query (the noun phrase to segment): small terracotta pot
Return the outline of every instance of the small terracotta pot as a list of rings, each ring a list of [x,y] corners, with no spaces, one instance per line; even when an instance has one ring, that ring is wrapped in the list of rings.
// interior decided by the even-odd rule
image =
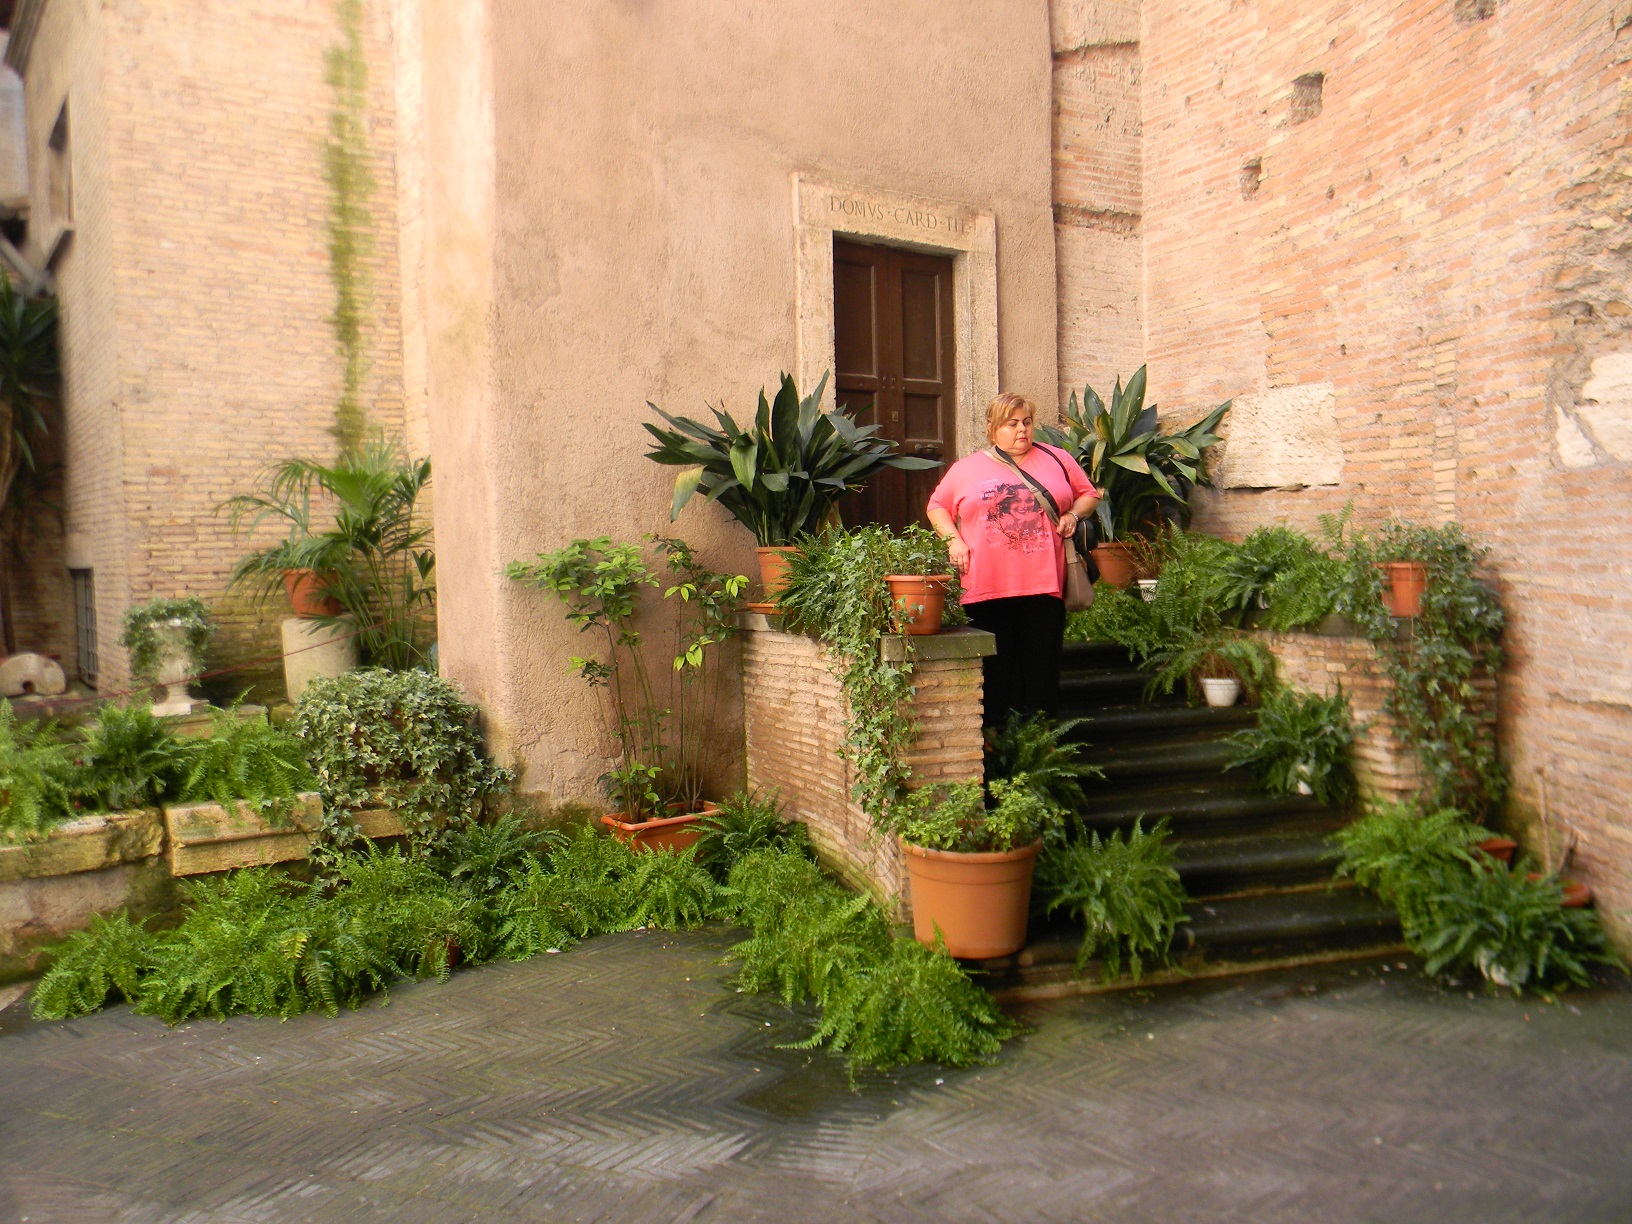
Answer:
[[[702,811],[640,822],[629,822],[622,819],[622,813],[605,814],[601,820],[610,830],[613,837],[637,852],[664,850],[680,851],[689,848],[700,838],[702,831],[698,824],[703,816],[716,809],[706,803]]]
[[[1475,848],[1506,865],[1511,865],[1518,843],[1512,839],[1493,835],[1475,844]]]
[[[337,616],[343,607],[339,600],[325,593],[321,579],[316,571],[308,569],[290,569],[284,571],[283,577],[287,595],[294,613],[298,617]]]
[[[1006,852],[960,853],[926,849],[903,842],[910,883],[915,938],[929,946],[935,946],[938,931],[951,955],[962,958],[987,959],[1010,955],[1025,945],[1030,894],[1036,858],[1042,844],[1040,839],[1030,845]]]
[[[925,576],[917,575],[887,575],[886,579],[898,616],[901,632],[911,635],[931,635],[940,632],[943,621],[946,596],[952,580],[951,574]]]
[[[1421,609],[1421,603],[1427,580],[1427,570],[1424,564],[1413,562],[1387,562],[1377,564],[1377,568],[1384,572],[1384,599],[1393,616],[1406,618],[1419,616]]]
[[[1559,880],[1563,894],[1561,904],[1563,908],[1585,908],[1591,904],[1593,895],[1589,886],[1579,881],[1564,879]],[[1528,879],[1534,881],[1544,878],[1543,873],[1528,873]]]
[[[761,574],[764,602],[773,603],[786,587],[789,557],[799,550],[792,546],[772,546],[756,548]]]
[[[1135,579],[1135,572],[1129,548],[1126,544],[1119,541],[1099,543],[1092,551],[1092,555],[1099,569],[1101,580],[1121,589],[1126,589],[1132,585]]]

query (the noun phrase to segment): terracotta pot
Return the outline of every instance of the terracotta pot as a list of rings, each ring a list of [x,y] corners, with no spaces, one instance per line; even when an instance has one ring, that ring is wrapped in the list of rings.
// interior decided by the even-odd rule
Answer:
[[[1427,571],[1423,564],[1412,562],[1377,563],[1377,568],[1383,571],[1385,601],[1392,615],[1404,618],[1415,617],[1420,614],[1422,596],[1426,587]]]
[[[756,548],[761,574],[764,603],[773,603],[786,587],[789,557],[799,550],[792,546],[773,546]]]
[[[613,837],[637,851],[669,850],[680,851],[692,846],[701,836],[700,819],[719,811],[718,806],[705,800],[697,811],[641,822],[630,822],[622,819],[622,812],[603,816],[602,821],[611,831]]]
[[[318,572],[308,569],[289,569],[283,575],[286,591],[294,614],[298,617],[334,616],[340,614],[342,606],[339,600],[324,592]]]
[[[1091,552],[1099,570],[1101,580],[1122,589],[1128,589],[1136,578],[1129,547],[1121,541],[1099,543]]]
[[[1222,708],[1234,706],[1240,696],[1241,688],[1239,681],[1234,678],[1205,677],[1201,679],[1200,683],[1207,706]]]
[[[926,849],[903,842],[910,883],[915,938],[933,947],[939,932],[953,957],[985,960],[1017,952],[1025,943],[1032,877],[1041,839],[1031,845],[1006,852],[960,853]]]
[[[1585,908],[1591,904],[1593,895],[1589,886],[1581,882],[1562,878],[1560,882],[1563,896],[1561,904],[1563,908]],[[1528,873],[1528,879],[1534,881],[1544,878],[1542,873]]]
[[[1475,844],[1475,848],[1506,865],[1511,865],[1518,843],[1511,839],[1498,836],[1491,836]]]
[[[885,579],[899,616],[899,624],[902,632],[910,635],[931,635],[940,632],[943,621],[945,601],[952,579],[950,574],[928,576],[914,575],[887,575]]]

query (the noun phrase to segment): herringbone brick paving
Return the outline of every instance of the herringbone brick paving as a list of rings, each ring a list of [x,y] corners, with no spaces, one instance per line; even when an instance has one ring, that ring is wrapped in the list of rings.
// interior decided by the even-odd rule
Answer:
[[[339,1017],[195,1023],[172,1030],[121,1008],[73,1023],[33,1024],[18,1005],[0,1013],[0,1221],[118,1222],[572,1220],[1625,1220],[1632,1217],[1632,992],[1621,985],[1567,995],[1557,1004],[1476,997],[1430,985],[1392,959],[1060,1001],[1024,1013],[1032,1028],[994,1067],[863,1076],[854,1091],[830,1056],[776,1048],[805,1032],[805,1020],[762,998],[734,993],[719,959],[732,934],[712,929],[681,935],[646,932],[594,940],[564,955],[490,967],[392,991],[389,1002]]]

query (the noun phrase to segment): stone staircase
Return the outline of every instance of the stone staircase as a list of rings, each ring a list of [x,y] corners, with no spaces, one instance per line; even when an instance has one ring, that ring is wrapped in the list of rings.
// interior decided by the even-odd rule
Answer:
[[[1103,769],[1106,777],[1086,783],[1090,805],[1079,815],[1102,836],[1142,820],[1146,829],[1167,818],[1178,869],[1191,900],[1174,948],[1180,971],[1146,975],[1145,981],[1218,974],[1398,950],[1400,934],[1392,908],[1334,878],[1331,835],[1347,819],[1307,796],[1270,794],[1255,786],[1248,770],[1225,770],[1231,753],[1224,737],[1252,723],[1255,713],[1244,705],[1228,709],[1187,706],[1180,698],[1141,700],[1149,674],[1134,667],[1123,648],[1103,643],[1067,643],[1062,670],[1060,715],[1085,720],[1074,734],[1088,746],[1085,756]],[[1063,918],[1055,926],[1034,917],[1031,943],[1019,955],[983,965],[1001,998],[1045,997],[1088,989],[1100,982],[1094,965],[1079,980],[1071,968],[1081,934]]]

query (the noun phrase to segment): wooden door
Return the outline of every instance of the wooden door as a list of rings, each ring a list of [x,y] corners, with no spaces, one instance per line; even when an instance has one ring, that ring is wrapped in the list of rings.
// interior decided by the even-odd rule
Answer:
[[[837,402],[853,412],[862,424],[882,424],[878,436],[894,440],[900,453],[950,462],[955,456],[955,407],[951,258],[834,239],[835,383]],[[885,470],[865,488],[841,501],[841,513],[847,525],[882,523],[898,531],[911,522],[926,522],[925,506],[944,468],[916,472]]]

